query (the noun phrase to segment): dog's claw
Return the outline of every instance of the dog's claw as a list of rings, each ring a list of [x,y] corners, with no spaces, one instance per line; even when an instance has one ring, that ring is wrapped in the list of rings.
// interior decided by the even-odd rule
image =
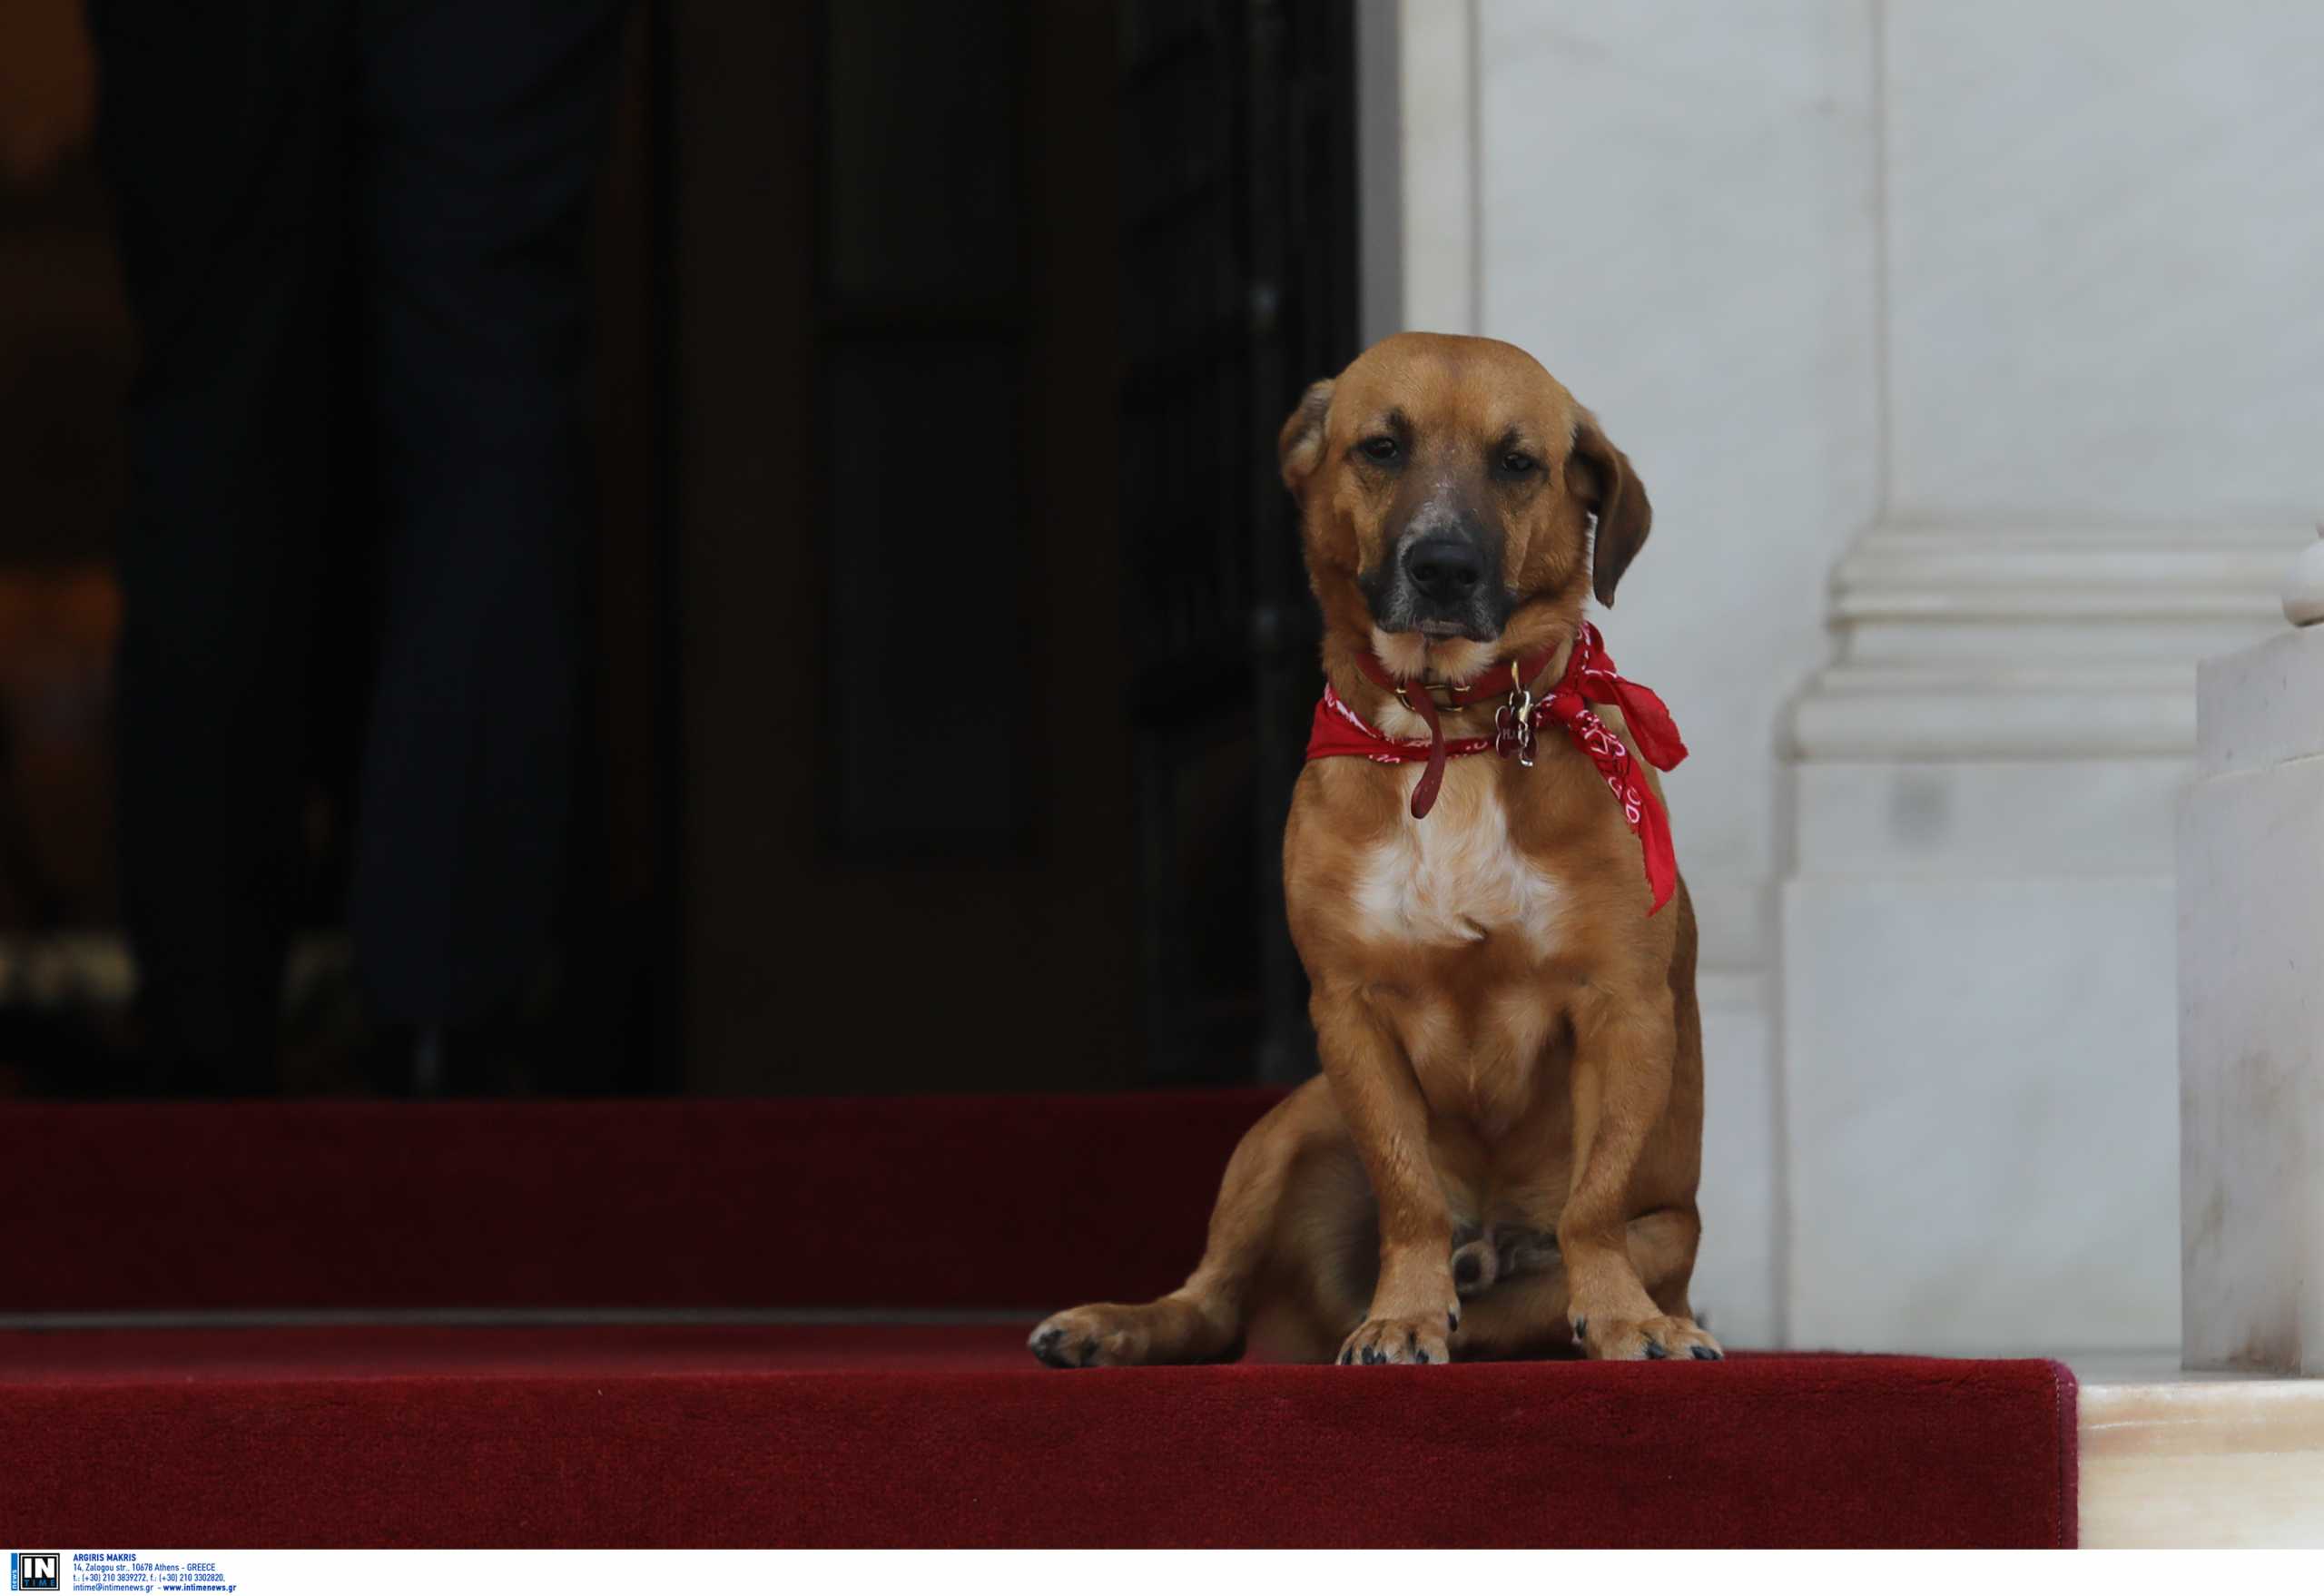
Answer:
[[[1635,1322],[1618,1316],[1603,1317],[1598,1324],[1599,1336],[1595,1342],[1585,1341],[1592,1320],[1587,1315],[1577,1315],[1572,1322],[1575,1338],[1586,1356],[1603,1359],[1656,1361],[1718,1361],[1724,1355],[1715,1340],[1686,1315],[1660,1315]]]
[[[1433,1313],[1416,1315],[1402,1315],[1365,1321],[1348,1335],[1334,1360],[1339,1365],[1391,1366],[1447,1364],[1452,1361],[1452,1348]]]

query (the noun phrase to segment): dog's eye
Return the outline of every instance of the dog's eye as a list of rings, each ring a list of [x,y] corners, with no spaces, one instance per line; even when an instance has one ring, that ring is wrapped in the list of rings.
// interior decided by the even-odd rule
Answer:
[[[1400,457],[1401,450],[1398,442],[1392,436],[1377,435],[1362,440],[1356,448],[1367,458],[1376,463],[1391,463]]]
[[[1538,468],[1538,461],[1532,457],[1521,451],[1510,451],[1502,456],[1500,463],[1503,471],[1513,476],[1521,476],[1529,474]]]

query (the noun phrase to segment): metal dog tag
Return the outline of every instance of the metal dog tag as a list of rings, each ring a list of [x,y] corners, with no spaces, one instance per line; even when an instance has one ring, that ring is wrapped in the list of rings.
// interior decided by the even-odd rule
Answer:
[[[1534,701],[1531,694],[1520,688],[1502,704],[1496,714],[1495,751],[1500,757],[1508,758],[1513,754],[1522,768],[1533,768],[1536,747],[1536,730],[1531,719]]]

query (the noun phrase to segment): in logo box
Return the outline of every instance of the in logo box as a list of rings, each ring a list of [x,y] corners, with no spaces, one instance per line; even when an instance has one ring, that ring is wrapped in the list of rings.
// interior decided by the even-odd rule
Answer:
[[[60,1554],[55,1552],[21,1552],[10,1554],[10,1591],[60,1591]]]

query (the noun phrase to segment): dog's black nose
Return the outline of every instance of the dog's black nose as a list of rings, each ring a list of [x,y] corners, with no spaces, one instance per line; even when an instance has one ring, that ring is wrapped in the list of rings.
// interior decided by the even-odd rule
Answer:
[[[1414,586],[1424,598],[1441,604],[1462,604],[1484,578],[1484,564],[1481,551],[1468,540],[1448,537],[1430,537],[1414,543],[1405,554],[1403,566]]]

